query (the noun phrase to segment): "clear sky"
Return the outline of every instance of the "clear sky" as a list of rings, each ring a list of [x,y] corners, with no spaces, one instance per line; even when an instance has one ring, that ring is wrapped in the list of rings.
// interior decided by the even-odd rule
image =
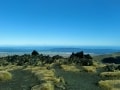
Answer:
[[[120,46],[120,0],[0,0],[0,45],[40,45],[44,46],[45,45],[50,46],[48,45],[77,46],[92,46]]]

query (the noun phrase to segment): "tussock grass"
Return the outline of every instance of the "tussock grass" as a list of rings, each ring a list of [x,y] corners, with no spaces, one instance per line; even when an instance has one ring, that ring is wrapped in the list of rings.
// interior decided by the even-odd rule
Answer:
[[[3,70],[7,71],[10,71],[18,69],[22,69],[24,67],[20,66],[13,65],[10,65],[6,66],[0,66],[0,71],[5,71]]]
[[[65,71],[78,72],[81,70],[74,65],[61,65],[61,68]]]
[[[46,67],[34,67],[30,69],[32,70],[30,71],[34,71],[32,72],[37,71],[39,71],[42,70],[40,71],[44,70],[42,71],[47,70]]]
[[[106,66],[107,65],[96,61],[93,61],[93,66],[95,66],[97,68],[102,68]]]
[[[45,67],[52,67],[56,64],[54,63],[50,64],[45,64]]]
[[[57,76],[56,78],[55,71],[56,70],[52,69],[49,70],[45,67],[37,67],[39,66],[35,67],[29,67],[31,66],[27,67],[27,68],[23,70],[29,70],[36,76],[39,81],[43,81],[47,82],[50,81],[54,83],[59,83],[61,81],[61,77],[58,78]]]
[[[42,70],[40,71],[44,70],[47,70],[48,65],[42,67],[38,66],[26,66],[28,67],[23,70],[35,71]]]
[[[7,71],[0,71],[0,81],[7,81],[12,79],[12,74]]]
[[[99,75],[102,77],[120,77],[120,71],[117,71],[113,72],[103,72]]]
[[[39,75],[40,73],[41,76],[48,77],[54,77],[55,75],[53,71],[51,70],[52,71],[47,70],[41,71],[42,70],[38,70],[38,72],[34,71],[33,70],[33,74],[35,72],[35,75]]]
[[[53,86],[52,82],[47,82],[40,85],[37,85],[31,88],[33,89],[30,90],[54,90],[54,84]]]
[[[93,66],[98,67],[98,63],[99,64],[97,61],[93,61]]]
[[[120,80],[108,80],[102,81],[103,80],[99,81],[99,86],[105,90],[120,90]]]
[[[94,66],[82,66],[83,70],[87,72],[91,72],[96,73],[96,67]]]
[[[54,90],[54,86],[57,84],[63,82],[61,83],[65,84],[65,82],[63,78],[61,77],[56,77],[55,72],[55,70],[53,69],[48,70],[46,67],[47,66],[41,67],[37,67],[39,66],[35,67],[30,66],[25,69],[23,70],[28,70],[32,72],[35,76],[35,78],[36,76],[39,81],[47,82],[39,85],[34,86],[32,89],[33,90]]]
[[[36,72],[37,71],[32,71],[32,74],[33,72],[35,76],[40,80],[45,80],[46,82],[47,78],[49,80],[54,80],[52,79],[56,76],[55,75],[53,71],[45,70],[39,70]]]

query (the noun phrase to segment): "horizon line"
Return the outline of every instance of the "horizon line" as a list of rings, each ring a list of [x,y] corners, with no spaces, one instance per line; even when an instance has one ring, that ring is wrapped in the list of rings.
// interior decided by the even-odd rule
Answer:
[[[108,47],[106,48],[113,47],[119,47],[120,48],[119,44],[118,46],[116,45],[0,45],[0,47],[65,47],[69,48],[70,46],[70,48],[75,47],[73,48],[77,47],[75,48],[84,47]]]

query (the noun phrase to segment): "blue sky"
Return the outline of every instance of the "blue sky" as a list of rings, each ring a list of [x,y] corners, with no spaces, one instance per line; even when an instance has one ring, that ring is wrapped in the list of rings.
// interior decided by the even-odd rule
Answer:
[[[40,45],[45,46],[43,45],[50,46],[48,45],[68,46],[116,46],[120,46],[120,1],[118,0],[0,0],[0,45]]]

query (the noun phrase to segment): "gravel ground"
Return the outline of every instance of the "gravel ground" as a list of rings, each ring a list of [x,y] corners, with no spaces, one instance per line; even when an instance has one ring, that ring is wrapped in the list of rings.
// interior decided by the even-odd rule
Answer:
[[[63,76],[67,84],[67,89],[65,90],[101,90],[101,89],[97,84],[100,79],[100,77],[96,74],[84,72],[67,72],[60,69],[56,69],[56,74],[60,76]]]
[[[5,82],[0,82],[0,90],[31,90],[31,87],[37,84],[38,84],[37,79],[28,71],[18,70],[13,71],[11,72],[13,76],[13,79],[9,81]]]

